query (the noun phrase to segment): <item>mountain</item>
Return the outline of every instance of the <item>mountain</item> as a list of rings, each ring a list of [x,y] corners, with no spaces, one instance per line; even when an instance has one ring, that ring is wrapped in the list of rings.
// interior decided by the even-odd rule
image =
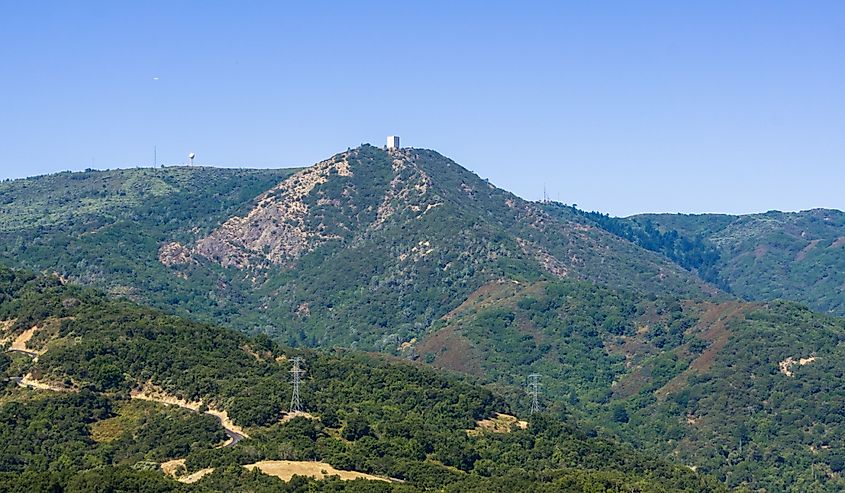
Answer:
[[[734,487],[748,486],[753,491],[841,491],[845,486],[841,477],[845,456],[845,388],[839,378],[845,371],[845,319],[818,314],[798,304],[786,302],[759,303],[698,301],[680,301],[672,297],[657,297],[598,286],[589,282],[564,280],[526,284],[493,283],[445,317],[437,328],[412,347],[422,359],[435,366],[473,374],[490,383],[520,385],[529,371],[541,374],[544,394],[580,412],[583,418],[629,439],[639,447],[670,456],[698,470],[713,474]]]
[[[594,212],[588,212],[558,203],[543,204],[546,211],[558,218],[565,218],[601,228],[651,251],[658,252],[711,283],[744,299],[762,301],[780,298],[805,303],[816,310],[838,315],[845,315],[845,247],[845,213],[836,210],[818,209],[794,213],[772,212],[739,216],[715,214],[644,214],[622,219]]]
[[[219,177],[209,169],[172,168],[58,175],[2,184],[0,195],[7,204],[0,212],[0,257],[15,265],[51,272],[183,314],[228,324],[247,331],[264,332],[296,345],[323,346],[341,345],[394,351],[399,345],[423,334],[429,326],[488,282],[503,279],[526,281],[549,278],[577,278],[653,293],[669,290],[683,297],[706,298],[719,295],[718,290],[666,258],[591,225],[553,217],[539,206],[499,189],[434,151],[415,149],[382,150],[365,144],[298,172],[221,170]],[[16,221],[22,210],[32,215],[64,189],[70,189],[60,214],[47,208],[48,223]]]
[[[434,379],[477,379],[489,397],[472,397],[463,412],[463,431],[482,417],[501,427],[492,412],[527,413],[520,389],[531,372],[542,374],[542,406],[556,417],[715,476],[731,487],[770,491],[841,491],[844,463],[841,417],[843,319],[815,313],[798,304],[771,300],[762,286],[780,289],[778,296],[834,306],[841,292],[834,290],[839,214],[822,211],[815,222],[773,212],[752,220],[722,216],[641,216],[619,219],[555,203],[530,203],[498,188],[432,150],[412,149],[383,150],[365,144],[302,170],[227,170],[171,168],[61,174],[0,183],[0,260],[94,287],[164,310],[160,313],[125,302],[118,311],[169,329],[159,334],[111,312],[48,324],[57,335],[71,327],[84,344],[77,346],[62,335],[33,368],[33,375],[101,394],[124,395],[153,379],[157,390],[221,408],[254,439],[253,427],[267,427],[285,406],[288,367],[276,367],[267,359],[298,354],[277,344],[303,348],[371,350],[460,373],[465,377],[431,374]],[[361,382],[357,392],[379,396],[351,410],[316,400],[321,413],[374,415],[387,430],[394,419],[425,410],[389,404],[387,377],[370,380],[360,366],[337,377]],[[357,449],[369,461],[346,469],[403,478],[411,472],[396,465],[412,456],[399,454],[388,465]],[[47,300],[32,304],[36,317],[13,325],[18,338],[36,323],[40,307],[60,308]],[[427,403],[427,388],[447,385],[433,379],[402,399]],[[539,438],[517,433],[507,435],[536,443],[557,443],[565,432]],[[796,268],[782,272],[764,262],[790,259]],[[205,458],[188,461],[189,469],[227,463]],[[299,351],[313,360],[342,357],[332,353]],[[258,338],[217,331],[215,324],[225,324]],[[496,461],[462,442],[446,448],[466,451]],[[750,254],[765,236],[768,248],[759,259]],[[553,467],[568,465],[570,451],[560,451]],[[456,431],[457,422],[435,421],[435,427]],[[806,280],[793,285],[798,267],[807,268]],[[341,383],[323,382],[344,396]],[[741,278],[758,287],[743,292]],[[755,270],[730,268],[751,261]],[[460,469],[456,458],[439,462]],[[205,422],[190,425],[213,433]],[[443,400],[465,402],[451,393]],[[331,464],[350,465],[346,456]],[[526,460],[518,453],[508,465]],[[329,438],[343,432],[330,427]]]
[[[0,262],[34,270],[59,273],[83,284],[94,285],[113,293],[187,313],[200,313],[206,305],[207,289],[198,282],[190,282],[172,274],[159,260],[159,251],[170,240],[184,241],[209,231],[230,216],[244,210],[255,196],[290,174],[295,170],[254,170],[187,167],[144,168],[76,173],[67,172],[18,180],[0,181]]]
[[[0,268],[0,332],[6,352],[0,354],[0,441],[0,491],[398,491],[411,493],[419,491],[614,491],[672,492],[727,491],[712,478],[639,452],[579,426],[560,409],[532,416],[528,423],[500,413],[510,412],[504,397],[458,377],[439,374],[425,367],[352,352],[322,353],[290,350],[263,337],[253,338],[216,326],[195,322],[108,297],[99,292],[63,284],[59,279]],[[302,396],[305,413],[284,413],[290,391],[289,368],[293,356],[305,357]],[[285,484],[267,475],[246,470],[256,466],[269,475],[325,470],[356,481],[295,479]],[[163,473],[180,477],[179,483]]]
[[[779,298],[803,302],[817,310],[845,316],[845,212],[826,209],[815,209],[801,212],[788,213],[775,211],[741,216],[715,215],[676,215],[666,214],[635,216],[634,221],[650,221],[662,228],[675,230],[688,237],[701,238],[718,249],[720,257],[717,267],[720,276],[727,284],[732,292],[747,299],[764,300]]]

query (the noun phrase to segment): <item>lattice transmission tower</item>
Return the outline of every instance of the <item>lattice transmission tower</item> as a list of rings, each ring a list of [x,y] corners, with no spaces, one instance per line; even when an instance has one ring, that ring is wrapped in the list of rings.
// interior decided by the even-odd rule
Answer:
[[[293,387],[289,412],[292,413],[303,412],[300,396],[300,391],[301,377],[306,371],[300,367],[303,362],[303,358],[297,356],[292,359],[293,367],[289,371],[292,375],[292,381]]]
[[[536,373],[533,373],[528,376],[528,393],[532,400],[530,410],[530,414],[538,413],[540,411],[539,400],[540,389],[541,385],[539,379],[541,375]]]

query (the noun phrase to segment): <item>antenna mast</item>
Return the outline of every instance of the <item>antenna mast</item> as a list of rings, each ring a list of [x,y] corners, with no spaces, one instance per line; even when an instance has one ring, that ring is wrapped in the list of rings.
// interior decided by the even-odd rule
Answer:
[[[293,388],[289,413],[297,413],[302,412],[302,407],[300,397],[300,391],[301,377],[306,371],[299,366],[303,363],[303,358],[298,356],[292,359],[293,367],[289,371],[292,375]]]
[[[536,373],[533,373],[528,376],[529,381],[528,386],[528,394],[531,396],[532,400],[530,411],[530,414],[534,414],[540,412],[539,401],[539,397],[541,384],[539,383],[539,379],[541,375]]]

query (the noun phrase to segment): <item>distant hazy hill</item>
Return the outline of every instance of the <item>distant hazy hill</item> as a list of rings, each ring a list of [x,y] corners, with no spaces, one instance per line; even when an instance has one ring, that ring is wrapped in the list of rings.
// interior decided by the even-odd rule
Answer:
[[[747,299],[764,300],[779,298],[800,301],[818,310],[845,316],[845,213],[837,210],[817,209],[794,213],[773,212],[739,216],[715,215],[680,215],[666,214],[635,216],[634,221],[651,221],[662,228],[676,230],[691,238],[702,238],[717,248],[721,257],[717,265],[718,274],[727,284],[732,292]]]

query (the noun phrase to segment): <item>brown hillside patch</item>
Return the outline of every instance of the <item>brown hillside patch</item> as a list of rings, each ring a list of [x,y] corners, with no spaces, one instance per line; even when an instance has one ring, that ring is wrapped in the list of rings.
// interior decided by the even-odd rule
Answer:
[[[646,385],[651,378],[653,368],[653,364],[646,364],[637,366],[629,373],[625,375],[618,381],[612,385],[612,394],[613,398],[626,398],[636,394]]]
[[[801,250],[796,254],[795,259],[796,261],[800,261],[804,259],[810,251],[814,249],[818,244],[822,240],[818,239],[813,240]]]
[[[840,237],[832,243],[829,247],[830,248],[837,248],[842,246],[845,245],[845,236],[841,236],[843,237]]]
[[[423,356],[428,353],[436,354],[433,366],[457,371],[478,376],[483,374],[481,359],[470,342],[456,331],[454,327],[449,326],[426,336],[417,346],[418,353]]]
[[[686,383],[689,376],[696,373],[702,373],[708,371],[712,365],[716,357],[726,345],[731,335],[727,327],[728,322],[743,316],[753,305],[745,304],[738,302],[729,302],[718,304],[710,304],[703,314],[698,326],[705,329],[697,334],[701,339],[711,342],[709,346],[691,362],[687,370],[676,376],[660,389],[654,392],[659,398],[663,398],[670,393],[680,390]],[[675,351],[686,352],[686,348],[682,347]]]
[[[644,339],[649,329],[649,326],[644,325],[639,327],[636,336],[622,336],[613,338],[605,342],[605,347],[610,354],[621,355],[626,357],[626,367],[631,368],[644,358],[657,352],[657,349],[651,344]]]
[[[497,302],[502,299],[513,295],[516,291],[515,287],[522,286],[517,281],[500,280],[488,282],[469,294],[465,301],[444,316],[442,319],[448,321],[463,313],[470,311],[472,309],[479,309]]]
[[[756,260],[760,260],[768,251],[769,249],[768,245],[762,244],[761,244],[756,247],[754,251],[754,255]]]
[[[629,372],[621,376],[619,380],[612,385],[613,398],[625,398],[637,393],[650,381],[653,365],[647,363],[642,365],[643,360],[659,352],[657,348],[644,339],[651,328],[647,325],[639,325],[635,336],[620,336],[621,342],[615,338],[604,344],[609,354],[621,355],[625,356],[625,365]]]

